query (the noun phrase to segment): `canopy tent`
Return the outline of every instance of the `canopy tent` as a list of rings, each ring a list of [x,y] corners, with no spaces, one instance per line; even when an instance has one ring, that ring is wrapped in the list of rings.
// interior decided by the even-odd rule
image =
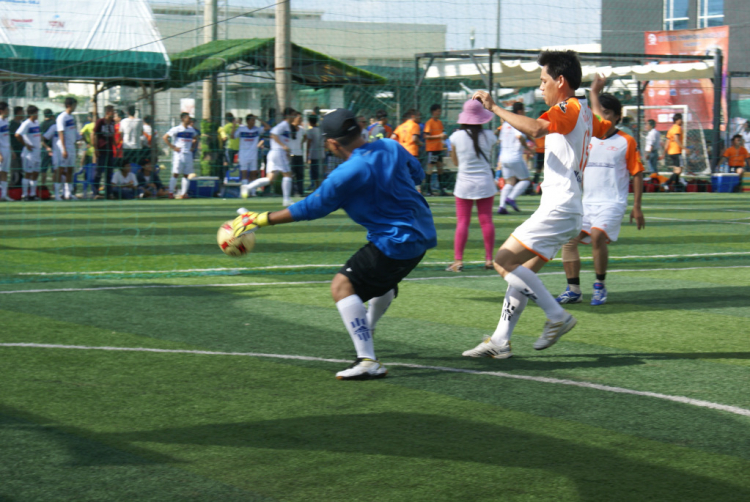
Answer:
[[[115,81],[127,78],[132,81],[159,81],[168,77],[170,62],[153,19],[152,12],[146,0],[67,0],[63,2],[55,0],[36,0],[27,2],[10,1],[0,2],[0,80],[71,81]]]
[[[273,79],[275,38],[258,39],[237,39],[212,41],[171,56],[171,69],[169,79],[156,85],[161,89],[181,87],[219,74],[234,75],[251,75]],[[387,78],[345,63],[324,54],[305,48],[293,43],[291,69],[293,82],[317,88],[341,86],[348,84],[367,85],[385,83]]]

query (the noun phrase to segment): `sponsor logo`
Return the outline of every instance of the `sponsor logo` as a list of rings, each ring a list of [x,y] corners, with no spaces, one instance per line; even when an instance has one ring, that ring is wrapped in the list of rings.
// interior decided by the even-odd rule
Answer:
[[[510,321],[512,319],[515,309],[516,311],[516,306],[511,306],[507,301],[504,304],[503,311],[501,316],[502,320],[506,321]]]
[[[3,17],[0,21],[5,29],[10,30],[14,30],[31,28],[34,20],[32,19],[15,19]]]
[[[653,33],[649,33],[647,37],[647,41],[648,45],[657,45],[657,36]]]
[[[619,149],[618,147],[614,146],[608,146],[607,149],[609,151],[618,151]]]
[[[558,104],[559,107],[563,113],[566,113],[567,104],[565,101]]]
[[[366,319],[360,319],[358,318],[351,322],[352,328],[354,328],[354,332],[360,340],[364,341],[368,341],[371,337],[370,331],[366,323]]]

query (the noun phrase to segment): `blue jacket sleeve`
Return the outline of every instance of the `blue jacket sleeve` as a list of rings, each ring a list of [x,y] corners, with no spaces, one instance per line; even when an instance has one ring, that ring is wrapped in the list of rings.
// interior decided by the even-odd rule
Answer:
[[[358,169],[356,165],[346,166],[342,164],[326,178],[318,189],[304,199],[292,205],[289,209],[295,221],[312,220],[321,218],[341,208],[352,197],[356,197],[356,192],[366,180],[366,170]]]
[[[400,152],[400,156],[402,156],[406,163],[409,169],[410,175],[415,185],[420,185],[425,177],[425,174],[420,162],[404,148],[399,145]]]

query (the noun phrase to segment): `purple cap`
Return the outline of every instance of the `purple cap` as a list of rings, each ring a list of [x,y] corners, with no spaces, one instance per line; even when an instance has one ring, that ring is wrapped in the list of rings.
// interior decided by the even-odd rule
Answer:
[[[473,125],[478,124],[483,124],[487,123],[493,119],[495,114],[485,109],[480,101],[471,99],[464,103],[463,110],[458,117],[458,123],[461,124]]]

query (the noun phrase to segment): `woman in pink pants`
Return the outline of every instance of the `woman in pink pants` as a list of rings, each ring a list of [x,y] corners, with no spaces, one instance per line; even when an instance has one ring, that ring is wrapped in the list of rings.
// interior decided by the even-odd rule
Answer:
[[[494,182],[490,161],[491,148],[497,139],[491,131],[482,126],[492,120],[493,114],[483,108],[480,102],[473,100],[464,102],[463,109],[458,118],[459,129],[450,136],[451,150],[451,158],[459,170],[454,190],[456,203],[457,225],[454,243],[454,263],[448,267],[446,271],[459,272],[463,271],[463,255],[467,240],[473,204],[476,202],[478,215],[484,241],[486,269],[493,269],[492,258],[494,249],[495,231],[492,221],[493,202],[497,189]]]

